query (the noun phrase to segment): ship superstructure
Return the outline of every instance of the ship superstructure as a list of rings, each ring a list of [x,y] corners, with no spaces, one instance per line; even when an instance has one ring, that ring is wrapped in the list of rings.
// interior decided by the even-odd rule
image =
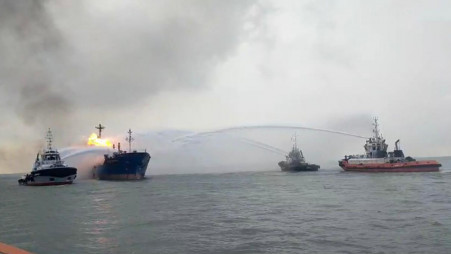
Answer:
[[[58,150],[53,148],[52,144],[53,140],[53,136],[51,130],[49,129],[46,136],[47,140],[47,147],[42,153],[38,153],[34,164],[31,172],[18,180],[19,184],[36,186],[43,185],[54,185],[71,184],[75,180],[77,173],[77,169],[73,167],[70,167],[61,160]]]
[[[374,117],[373,130],[373,136],[367,139],[364,147],[366,154],[362,155],[353,155],[347,156],[342,160],[339,161],[339,166],[343,168],[345,171],[368,172],[424,172],[439,171],[441,164],[436,161],[432,160],[417,161],[409,156],[405,158],[404,154],[399,145],[400,141],[399,138],[395,143],[395,149],[391,152],[387,152],[388,146],[380,132],[379,128],[378,119]]]

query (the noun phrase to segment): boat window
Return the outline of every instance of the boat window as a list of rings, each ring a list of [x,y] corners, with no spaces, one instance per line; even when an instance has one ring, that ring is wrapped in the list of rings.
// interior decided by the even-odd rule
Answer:
[[[49,181],[55,181],[55,179],[53,178],[49,178]]]
[[[71,177],[68,177],[67,180],[71,180]]]

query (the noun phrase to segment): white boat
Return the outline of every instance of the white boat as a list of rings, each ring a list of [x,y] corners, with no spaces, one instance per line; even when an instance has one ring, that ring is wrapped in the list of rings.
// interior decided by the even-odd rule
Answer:
[[[49,128],[47,135],[47,149],[44,150],[42,154],[38,153],[32,171],[28,174],[25,175],[17,181],[22,185],[39,186],[71,184],[72,184],[76,177],[77,173],[77,169],[73,167],[70,167],[64,163],[61,159],[58,151],[52,147],[52,143],[53,139],[52,134]]]

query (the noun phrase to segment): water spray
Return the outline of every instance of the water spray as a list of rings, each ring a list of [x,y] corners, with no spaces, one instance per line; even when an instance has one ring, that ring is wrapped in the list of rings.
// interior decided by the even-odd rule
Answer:
[[[205,132],[201,132],[180,137],[173,140],[173,142],[195,137],[212,135],[216,134],[225,133],[233,131],[249,130],[258,129],[278,129],[299,130],[303,130],[323,132],[335,134],[348,136],[357,138],[368,139],[368,137],[363,136],[355,134],[339,131],[324,129],[308,127],[300,126],[295,126],[273,125],[258,125],[256,126],[243,126],[233,127],[211,131]]]

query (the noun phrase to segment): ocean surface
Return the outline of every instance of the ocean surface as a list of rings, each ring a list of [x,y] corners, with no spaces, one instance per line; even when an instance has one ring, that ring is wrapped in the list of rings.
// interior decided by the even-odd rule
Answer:
[[[40,254],[89,253],[248,253],[451,253],[451,172],[427,173],[384,173],[378,174],[348,173],[337,170],[320,170],[319,172],[287,173],[277,171],[218,174],[168,175],[152,176],[141,182],[119,182],[88,180],[78,180],[74,185],[45,187],[29,187],[16,185],[19,175],[0,175],[0,241]]]

